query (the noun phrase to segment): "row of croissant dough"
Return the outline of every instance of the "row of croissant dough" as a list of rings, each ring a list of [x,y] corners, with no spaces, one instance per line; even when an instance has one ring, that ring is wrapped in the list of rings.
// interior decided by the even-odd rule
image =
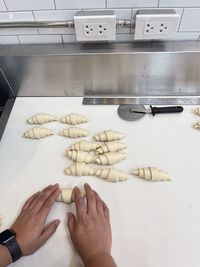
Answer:
[[[41,125],[49,122],[53,122],[57,121],[59,122],[68,124],[73,125],[84,123],[86,123],[90,120],[85,116],[81,115],[77,113],[71,113],[60,118],[57,117],[49,114],[42,113],[38,113],[28,119],[27,119],[26,123],[30,124],[34,124]]]
[[[26,123],[30,124],[41,125],[50,122],[58,121],[62,123],[70,124],[71,125],[75,125],[88,122],[89,120],[87,117],[76,113],[71,113],[60,118],[58,118],[52,115],[43,113],[38,113],[27,119]],[[23,136],[27,138],[34,139],[38,139],[47,137],[55,134],[54,131],[45,127],[40,126],[36,126],[26,131]],[[59,135],[67,137],[74,138],[85,137],[89,135],[89,133],[87,129],[76,127],[70,127],[66,129],[64,129],[58,133]]]
[[[200,129],[200,122],[196,122],[194,125],[195,130],[196,129]],[[200,115],[200,107],[196,108],[194,112],[196,115]]]
[[[95,176],[105,180],[109,182],[120,182],[128,180],[128,174],[123,171],[116,168],[96,168],[92,167],[87,163],[94,163],[104,165],[112,165],[120,161],[126,157],[124,153],[118,152],[125,149],[126,145],[120,142],[115,142],[125,137],[121,134],[110,130],[106,130],[94,136],[95,142],[92,142],[84,140],[75,143],[68,147],[66,151],[66,155],[76,163],[64,169],[66,175],[72,176]],[[146,168],[138,168],[132,171],[132,174],[149,181],[171,181],[171,177],[165,172],[153,167],[148,167]],[[74,196],[72,188],[63,188],[60,194],[57,199],[57,201],[66,203],[67,204],[74,202]],[[96,156],[92,156],[90,153],[91,151],[95,153]],[[86,196],[84,192],[82,192],[82,196]]]
[[[67,175],[72,175],[81,176],[86,175],[93,176],[93,175],[106,180],[110,182],[113,182],[124,181],[128,179],[128,175],[126,173],[115,168],[108,168],[100,169],[96,170],[90,167],[86,164],[82,162],[78,162],[64,170],[65,171]],[[171,181],[171,178],[167,173],[156,168],[150,167],[146,167],[148,168],[140,168],[133,171],[132,174],[138,176],[147,180],[156,181]],[[73,188],[63,188],[61,191],[60,195],[58,196],[57,201],[62,202],[69,204],[75,201],[74,200]],[[86,196],[84,192],[82,192],[82,196]]]
[[[66,175],[73,176],[95,176],[105,180],[109,182],[120,182],[128,180],[128,174],[123,171],[116,168],[96,168],[92,167],[87,163],[94,163],[102,165],[112,165],[124,159],[126,156],[124,153],[118,152],[126,148],[126,144],[119,142],[115,142],[125,137],[121,134],[110,130],[106,130],[94,136],[95,142],[92,142],[84,140],[75,143],[68,147],[66,151],[66,155],[75,162],[75,163],[68,167],[64,170]],[[168,173],[153,167],[147,167],[143,168],[139,168],[135,169],[130,173],[132,174],[149,181],[170,181],[172,180]],[[72,188],[63,188],[57,200],[57,201],[62,202],[69,204],[74,202],[74,196]],[[90,154],[91,151],[95,153],[96,157]],[[84,191],[81,195],[85,196]]]
[[[88,122],[90,120],[85,116],[81,115],[77,113],[71,113],[60,118],[57,117],[49,114],[42,113],[38,113],[29,118],[26,122],[29,124],[43,125],[44,124],[50,122],[58,121],[62,123],[70,124],[71,125],[75,125]],[[23,136],[27,138],[36,139],[38,139],[50,136],[55,134],[52,130],[45,127],[39,127],[39,126],[33,128],[26,131]],[[90,134],[89,133],[87,129],[76,127],[69,127],[69,128],[61,130],[58,134],[62,136],[73,138],[86,137]],[[200,121],[193,125],[195,129],[200,129]],[[200,107],[198,107],[194,112],[195,114],[200,115]]]
[[[122,134],[115,131],[106,130],[94,136],[94,140],[103,142],[104,143],[96,142],[92,142],[84,140],[75,143],[68,147],[66,151],[66,155],[75,162],[75,163],[65,169],[65,175],[82,176],[95,176],[103,179],[109,182],[115,182],[124,181],[128,180],[128,174],[116,168],[94,168],[87,164],[92,163],[102,165],[112,165],[121,161],[126,158],[126,154],[122,152],[127,146],[123,143],[117,141],[125,137]],[[146,180],[157,181],[170,181],[171,177],[165,172],[153,167],[148,167],[146,168],[139,168],[132,171],[132,175],[133,174]],[[94,151],[94,154],[89,153]]]
[[[102,165],[112,165],[126,159],[126,154],[120,151],[126,148],[125,143],[117,142],[112,142],[124,139],[124,135],[115,131],[110,130],[106,130],[97,134],[93,138],[94,142],[84,141],[77,142],[69,147],[66,152],[67,156],[75,162],[75,164],[65,169],[65,175],[86,176],[84,175],[96,176],[111,182],[124,181],[128,179],[128,175],[124,172],[115,168],[94,169],[87,164],[92,163]],[[145,179],[155,181],[167,181],[171,180],[170,176],[167,173],[152,167],[140,168],[133,171],[133,174]],[[35,127],[24,133],[24,136],[28,138],[35,138],[37,139],[49,136],[53,134],[52,130],[42,127]],[[89,132],[85,129],[77,127],[69,127],[68,129],[64,129],[58,134],[68,137],[74,138],[85,137],[89,135]],[[62,123],[77,124],[84,123],[90,120],[86,117],[76,113],[71,113],[60,119]],[[41,124],[57,120],[55,117],[47,114],[40,113],[33,116],[27,120],[27,123],[34,124]],[[90,154],[91,151],[96,151],[95,155]]]

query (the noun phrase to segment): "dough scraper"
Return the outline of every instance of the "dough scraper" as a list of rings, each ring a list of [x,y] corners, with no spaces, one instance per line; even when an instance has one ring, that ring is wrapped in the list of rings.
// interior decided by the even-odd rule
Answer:
[[[123,104],[119,106],[118,111],[118,115],[123,119],[128,121],[132,121],[137,120],[141,118],[146,114],[151,114],[154,116],[157,114],[176,113],[179,113],[183,111],[183,107],[181,106],[177,106],[159,107],[154,107],[150,106],[150,108],[146,109],[144,105],[135,104],[127,105]]]

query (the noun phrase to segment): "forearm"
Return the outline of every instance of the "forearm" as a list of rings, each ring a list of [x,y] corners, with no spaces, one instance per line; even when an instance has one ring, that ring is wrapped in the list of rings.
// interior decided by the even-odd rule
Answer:
[[[110,254],[105,254],[101,255],[95,255],[95,256],[90,258],[86,263],[85,261],[85,267],[117,267],[116,262],[115,264],[114,260]]]
[[[5,246],[0,245],[0,267],[5,267],[12,263],[12,259],[10,254],[8,250]]]

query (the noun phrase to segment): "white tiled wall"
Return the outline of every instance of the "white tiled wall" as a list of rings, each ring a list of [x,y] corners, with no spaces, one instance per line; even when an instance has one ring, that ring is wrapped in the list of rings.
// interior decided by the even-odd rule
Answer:
[[[80,9],[97,8],[105,8],[105,0],[55,0],[55,4],[57,9]]]
[[[5,3],[8,10],[9,11],[30,10],[44,10],[55,9],[55,4],[53,0],[3,0]]]
[[[120,8],[127,7],[131,8],[150,7],[157,7],[158,5],[158,0],[108,0],[107,3],[107,7],[110,8]]]
[[[118,19],[130,19],[136,13],[137,9],[150,8],[175,8],[176,12],[180,14],[179,30],[174,40],[200,40],[200,0],[0,0],[0,22],[17,21],[50,21],[71,20],[77,11],[83,9],[102,9],[107,8],[114,9]],[[75,32],[74,29],[58,28],[39,28],[41,29],[33,28],[21,29],[0,29],[0,44],[15,44],[44,43],[59,43],[76,42]],[[129,29],[117,29],[117,41],[134,41],[134,36]]]
[[[6,11],[6,8],[4,3],[3,0],[0,0],[0,12],[5,11]]]

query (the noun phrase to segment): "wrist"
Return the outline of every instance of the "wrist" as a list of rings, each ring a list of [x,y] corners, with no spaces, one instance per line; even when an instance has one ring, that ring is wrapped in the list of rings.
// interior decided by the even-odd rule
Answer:
[[[16,241],[20,249],[22,258],[24,255],[25,257],[24,250],[24,246],[23,248],[24,241],[22,236],[18,230],[19,229],[15,229],[17,228],[13,226],[12,225],[10,229],[16,234]]]
[[[11,257],[12,261],[13,262],[17,261],[22,255],[21,250],[18,243],[16,239],[16,233],[11,229],[7,229],[0,233],[0,245],[6,248],[6,250],[4,249],[3,251],[8,251]]]
[[[106,266],[111,266],[115,267],[116,265],[110,253],[106,253],[106,252],[104,253],[94,254],[88,258],[88,259],[84,261],[85,266],[88,267],[103,266],[101,267]]]
[[[0,256],[1,254],[0,259],[0,267],[4,267],[12,263],[12,258],[10,253],[7,247],[6,247],[2,245],[0,245]]]

